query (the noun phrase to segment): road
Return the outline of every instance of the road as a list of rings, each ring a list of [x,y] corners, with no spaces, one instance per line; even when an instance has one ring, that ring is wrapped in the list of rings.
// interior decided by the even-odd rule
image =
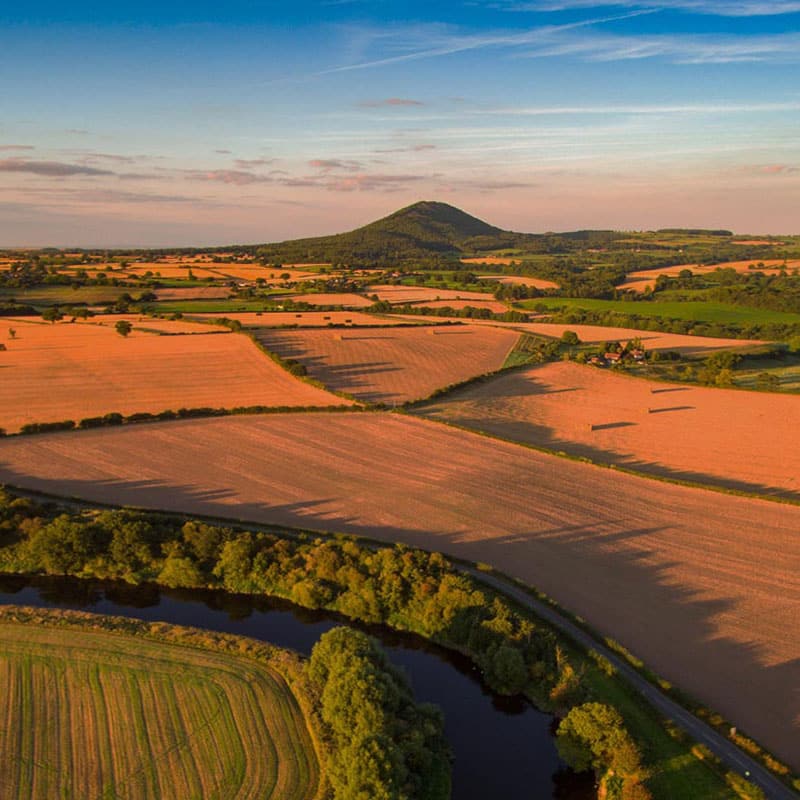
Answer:
[[[769,800],[796,800],[800,795],[785,785],[760,764],[727,739],[654,686],[614,652],[550,606],[538,600],[519,588],[511,581],[496,577],[476,569],[456,564],[459,569],[515,600],[587,649],[593,649],[609,661],[616,669],[654,708],[681,728],[695,740],[704,745],[730,769],[738,773],[760,788]]]

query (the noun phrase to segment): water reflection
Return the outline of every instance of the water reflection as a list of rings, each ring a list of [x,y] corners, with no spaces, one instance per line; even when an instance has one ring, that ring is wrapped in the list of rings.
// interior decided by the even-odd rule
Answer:
[[[591,776],[576,776],[558,760],[553,738],[553,717],[536,710],[522,697],[504,697],[493,693],[483,683],[475,666],[466,658],[413,635],[395,632],[381,627],[354,624],[334,614],[304,609],[280,600],[207,590],[170,590],[151,585],[133,586],[127,584],[60,578],[0,575],[0,603],[75,609],[199,627],[261,639],[307,654],[322,633],[339,624],[354,625],[379,639],[392,661],[406,671],[418,699],[438,704],[445,714],[446,733],[455,757],[453,772],[453,800],[520,799],[588,800],[594,795]]]

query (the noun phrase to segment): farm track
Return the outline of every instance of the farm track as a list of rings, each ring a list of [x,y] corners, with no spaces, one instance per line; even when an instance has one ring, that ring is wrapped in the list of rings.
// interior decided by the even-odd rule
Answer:
[[[726,716],[794,766],[798,766],[800,643],[800,508],[683,487],[612,472],[404,416],[337,413],[220,419],[147,425],[137,431],[118,429],[0,441],[0,481],[36,490],[98,501],[311,529],[332,530],[407,543],[490,564],[537,587],[643,658],[653,669]]]

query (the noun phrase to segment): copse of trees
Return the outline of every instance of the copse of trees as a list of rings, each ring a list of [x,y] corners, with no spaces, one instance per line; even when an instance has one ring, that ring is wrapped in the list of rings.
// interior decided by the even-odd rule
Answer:
[[[393,667],[375,641],[365,634],[350,628],[340,627],[325,633],[313,648],[307,670],[312,686],[317,690],[320,715],[332,746],[327,768],[335,800],[445,800],[450,797],[449,750],[443,734],[443,719],[438,709],[427,704],[417,705],[404,675]]]
[[[329,609],[356,620],[413,632],[470,656],[481,669],[486,681],[499,693],[528,693],[542,708],[565,708],[585,697],[577,672],[558,647],[554,634],[511,602],[457,569],[444,556],[399,545],[369,549],[349,540],[281,536],[260,531],[239,530],[130,510],[82,512],[55,507],[45,507],[0,491],[0,571],[31,574],[40,573],[123,580],[136,584],[151,581],[174,587],[213,587],[235,592],[278,596],[309,608]]]
[[[623,800],[647,800],[651,794],[641,782],[646,773],[642,766],[640,751],[625,728],[624,721],[616,709],[598,702],[588,702],[572,708],[558,726],[556,743],[560,756],[576,771],[594,771],[600,782],[602,795],[608,798],[619,798]]]

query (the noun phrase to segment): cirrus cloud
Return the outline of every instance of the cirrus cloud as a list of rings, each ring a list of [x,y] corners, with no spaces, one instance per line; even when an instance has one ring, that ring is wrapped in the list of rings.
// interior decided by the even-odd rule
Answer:
[[[26,173],[52,177],[91,176],[111,175],[115,173],[108,170],[93,167],[86,165],[73,164],[51,161],[32,161],[20,158],[0,159],[0,172],[11,172]]]

